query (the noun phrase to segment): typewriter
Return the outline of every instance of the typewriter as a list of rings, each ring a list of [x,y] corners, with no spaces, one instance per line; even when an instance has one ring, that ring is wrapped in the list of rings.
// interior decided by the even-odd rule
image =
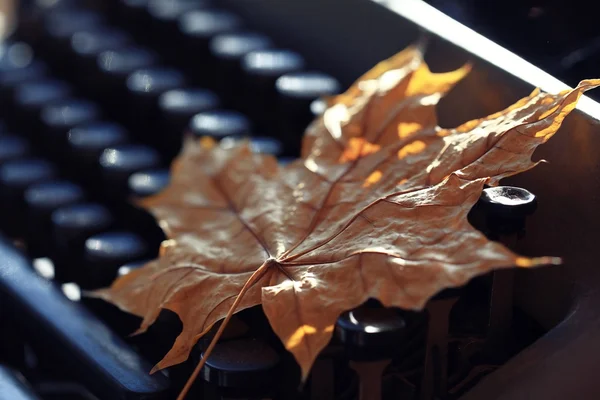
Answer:
[[[180,149],[182,132],[224,140],[229,137],[248,136],[255,151],[270,153],[284,161],[297,156],[300,137],[307,124],[324,109],[319,98],[342,91],[368,68],[425,36],[428,42],[426,59],[433,71],[446,71],[472,60],[475,69],[437,108],[441,125],[449,127],[502,109],[537,87],[554,93],[567,87],[553,75],[570,84],[586,77],[595,77],[595,40],[583,23],[568,39],[559,28],[536,24],[549,15],[545,8],[514,0],[477,8],[467,1],[367,0],[38,0],[21,2],[16,29],[0,47],[0,400],[175,400],[212,334],[201,340],[188,362],[151,375],[150,368],[164,355],[181,328],[178,317],[165,311],[146,335],[130,337],[140,321],[110,305],[81,295],[82,291],[102,287],[156,256],[164,235],[149,214],[130,201],[159,193],[169,181],[169,165]],[[419,313],[383,308],[374,301],[339,317],[335,337],[317,361],[307,382],[301,385],[297,366],[275,337],[259,307],[238,313],[208,360],[186,399],[535,400],[600,399],[600,275],[597,268],[600,185],[600,105],[586,97],[564,123],[559,134],[535,154],[551,163],[505,181],[502,190],[484,195],[473,211],[473,225],[524,255],[558,255],[565,259],[564,266],[486,275],[459,289],[440,293]],[[496,222],[499,209],[488,196],[513,196],[510,224]],[[552,36],[554,55],[543,45],[535,26]],[[476,29],[534,62],[537,67],[471,29]],[[499,27],[503,22],[515,28],[508,35]],[[575,18],[593,18],[593,11]]]

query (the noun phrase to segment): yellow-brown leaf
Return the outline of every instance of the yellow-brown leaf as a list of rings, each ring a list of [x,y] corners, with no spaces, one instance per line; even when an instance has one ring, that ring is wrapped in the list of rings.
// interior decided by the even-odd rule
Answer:
[[[315,358],[329,341],[338,315],[374,297],[385,305],[418,310],[439,290],[462,285],[475,276],[497,268],[526,267],[558,262],[555,258],[526,259],[489,240],[467,223],[467,214],[479,197],[484,185],[535,166],[530,157],[537,146],[550,139],[584,91],[599,85],[600,81],[585,81],[575,90],[555,95],[536,92],[500,113],[445,131],[436,126],[434,105],[469,69],[465,68],[445,74],[430,74],[417,48],[410,48],[370,71],[344,94],[331,100],[329,110],[308,129],[303,148],[303,158],[282,168],[271,156],[253,154],[245,144],[227,150],[189,140],[173,169],[172,183],[166,190],[144,203],[154,214],[170,239],[163,244],[160,258],[122,278],[95,294],[143,318],[142,332],[154,322],[163,307],[179,314],[184,330],[157,369],[184,361],[198,338],[225,316],[245,283],[259,267],[261,272],[236,311],[261,304],[275,332],[298,360],[305,379]]]

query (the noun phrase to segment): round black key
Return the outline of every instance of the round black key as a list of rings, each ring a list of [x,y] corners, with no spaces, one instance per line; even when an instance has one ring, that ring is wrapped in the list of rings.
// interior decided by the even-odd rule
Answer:
[[[161,142],[159,147],[165,151],[166,157],[170,159],[178,153],[181,147],[183,134],[194,115],[205,111],[218,108],[220,105],[220,100],[218,96],[211,91],[205,89],[189,88],[171,90],[164,93],[160,96],[158,101],[162,122],[162,128],[163,132],[162,136],[158,138]]]
[[[156,27],[170,23],[176,22],[180,16],[186,12],[206,7],[210,2],[203,0],[172,0],[168,1],[160,0],[149,0],[147,6],[147,12],[156,23]]]
[[[272,121],[273,110],[276,109],[277,97],[275,83],[280,76],[303,69],[305,64],[304,59],[298,53],[283,49],[270,49],[251,52],[242,59],[244,102],[242,108],[253,120],[257,121],[257,129],[272,135],[279,129]]]
[[[25,139],[21,137],[9,134],[0,135],[0,165],[4,164],[5,162],[19,158],[23,158],[31,153],[29,142]]]
[[[175,89],[185,84],[185,77],[181,72],[175,69],[166,67],[152,67],[141,69],[134,72],[127,78],[127,86],[131,93],[138,97],[155,99],[165,92],[169,90]]]
[[[158,63],[159,59],[158,55],[154,52],[146,48],[133,46],[128,46],[122,48],[103,52],[98,56],[97,61],[98,67],[103,74],[107,76],[109,81],[120,85],[125,83],[128,76],[137,70],[150,67]]]
[[[184,63],[190,67],[186,70],[194,80],[203,85],[211,84],[211,75],[215,70],[215,65],[213,60],[210,56],[210,51],[209,46],[211,39],[217,35],[238,30],[242,27],[242,20],[236,15],[226,11],[211,9],[189,11],[181,15],[179,19],[179,31],[182,37],[186,52],[182,53],[180,65]]]
[[[50,78],[44,78],[33,82],[21,84],[15,88],[14,100],[17,108],[31,110],[38,113],[46,104],[63,99],[73,92],[72,87],[64,81]],[[33,117],[34,113],[29,116]]]
[[[219,92],[222,93],[225,100],[234,106],[238,106],[236,100],[242,86],[242,79],[241,60],[247,54],[253,51],[268,49],[274,46],[271,39],[264,35],[259,33],[251,32],[235,32],[218,35],[211,40],[209,45],[211,58],[214,59],[215,67],[214,73],[216,86]]]
[[[397,309],[384,308],[380,306],[372,306],[368,304],[341,315],[338,319],[336,326],[336,333],[344,347],[346,357],[353,362],[349,365],[357,374],[360,382],[359,389],[359,398],[382,398],[382,380],[383,372],[395,356],[405,349],[411,341],[411,328],[415,328],[416,319],[412,321],[403,317]]]
[[[141,260],[148,256],[149,250],[147,245],[142,238],[134,233],[125,231],[113,231],[97,234],[92,236],[85,241],[84,257],[84,264],[77,282],[83,289],[92,289],[104,287],[110,285],[117,276],[118,271],[120,267],[132,261]]]
[[[144,259],[146,260],[141,260],[129,262],[125,264],[118,268],[117,273],[117,277],[121,277],[126,275],[133,271],[134,271],[144,266],[153,260],[149,259]]]
[[[249,136],[251,132],[251,123],[244,115],[235,111],[225,110],[215,110],[201,113],[194,116],[190,123],[189,129],[191,133],[198,137],[208,136],[216,140],[220,140],[226,137],[242,137]]]
[[[224,396],[235,396],[241,393],[250,393],[254,396],[271,396],[277,385],[278,367],[280,359],[276,352],[266,343],[258,339],[243,339],[228,341],[217,344],[208,359],[200,375],[206,382],[219,388],[219,395]]]
[[[131,74],[140,69],[152,67],[159,62],[159,57],[155,52],[142,47],[128,46],[123,48],[104,52],[99,55],[97,59],[97,67],[100,73],[97,79],[96,84],[92,90],[97,98],[101,98],[103,104],[105,104],[110,114],[120,120],[124,120],[129,116],[127,112],[129,109],[129,99],[128,90],[126,85],[127,79]]]
[[[33,50],[29,45],[23,42],[9,42],[0,44],[0,83],[8,88],[15,85],[10,80],[21,77],[18,75],[30,73],[31,65],[39,64],[33,59]],[[6,96],[11,93],[5,93],[5,88],[1,86],[2,100],[4,102],[10,99]],[[24,70],[26,72],[18,72]]]
[[[284,148],[282,143],[279,140],[267,137],[252,137],[249,144],[251,149],[254,153],[263,154],[269,154],[278,157],[282,156]],[[243,139],[238,137],[226,137],[220,141],[220,146],[224,148],[230,148],[238,144]]]
[[[361,361],[375,361],[387,359],[391,359],[401,346],[409,331],[407,322],[396,309],[361,307],[345,313],[337,319],[336,331],[339,338],[344,345],[347,356],[350,360]]]
[[[7,161],[0,167],[0,190],[4,196],[8,195],[5,199],[11,198],[21,200],[25,189],[31,185],[39,182],[53,178],[57,175],[57,171],[54,165],[46,160],[35,158],[25,158]],[[4,204],[10,204],[10,202]]]
[[[495,214],[503,215],[507,217],[517,216],[522,217],[530,215],[534,212],[537,206],[537,200],[535,195],[524,188],[508,186],[498,186],[484,189],[480,200],[485,207]]]
[[[124,31],[120,29],[104,26],[100,26],[92,30],[88,30],[77,32],[71,37],[71,48],[79,56],[87,58],[96,58],[101,52],[117,49],[123,47],[131,42],[132,38]]]
[[[150,169],[145,169],[131,174],[127,182],[127,191],[124,196],[130,202],[122,204],[115,205],[126,222],[126,226],[141,234],[154,253],[151,255],[157,255],[161,243],[166,239],[163,231],[159,226],[155,218],[148,210],[138,206],[136,201],[157,194],[164,189],[168,185],[170,180],[168,169],[154,167]]]
[[[120,29],[104,26],[100,26],[93,29],[76,32],[71,38],[71,49],[74,55],[74,72],[77,72],[76,76],[83,85],[89,89],[94,87],[94,82],[97,78],[97,58],[102,52],[118,49],[128,45],[134,40],[128,33]]]
[[[276,84],[276,89],[281,99],[285,101],[296,102],[302,102],[302,106],[309,105],[314,100],[321,97],[333,95],[339,93],[341,89],[339,82],[334,78],[326,74],[318,72],[292,72],[284,75],[277,79]]]
[[[46,160],[35,158],[26,158],[7,161],[0,166],[0,202],[3,206],[0,212],[0,221],[8,233],[14,235],[20,235],[23,231],[22,218],[24,214],[24,193],[27,188],[34,184],[55,178],[58,174],[55,166]]]
[[[282,137],[286,149],[286,153],[298,155],[301,144],[302,136],[309,123],[314,119],[314,115],[311,110],[311,103],[316,99],[326,96],[330,96],[340,92],[341,86],[336,79],[328,75],[318,72],[292,72],[284,75],[277,79],[275,86],[277,91],[278,101],[277,101],[280,131],[286,133]]]
[[[32,185],[25,192],[24,196],[26,205],[29,212],[37,217],[49,220],[52,212],[59,207],[83,201],[85,197],[85,193],[81,187],[71,182],[67,181],[55,180]]]
[[[72,87],[64,81],[48,78],[42,78],[29,83],[25,83],[20,85],[15,88],[14,97],[14,105],[13,117],[16,125],[23,127],[27,136],[34,137],[36,132],[41,128],[39,121],[39,116],[42,109],[49,104],[70,97],[73,92]]]
[[[266,49],[251,52],[245,55],[242,61],[242,66],[244,73],[251,77],[264,80],[274,84],[279,77],[285,74],[298,71],[304,67],[305,63],[304,59],[297,53],[290,50],[282,49]]]
[[[212,56],[225,63],[230,62],[239,63],[244,56],[251,52],[255,51],[269,49],[273,44],[270,38],[263,34],[247,31],[235,32],[221,34],[214,37],[209,44]]]
[[[34,81],[42,78],[46,76],[48,72],[47,65],[41,62],[34,60],[30,62],[25,62],[22,64],[0,63],[0,105],[6,110],[14,98],[14,90],[21,84]]]
[[[41,62],[33,60],[33,61],[19,65],[14,65],[0,66],[0,85],[4,91],[7,88],[13,88],[20,84],[39,78],[43,77],[47,74],[48,70],[47,66]]]
[[[250,139],[250,146],[253,152],[261,154],[269,154],[274,156],[279,157],[283,154],[284,149],[282,144],[279,140],[267,137],[254,137]]]
[[[68,181],[54,180],[32,185],[25,191],[24,195],[27,219],[27,231],[26,235],[28,246],[28,251],[32,254],[39,256],[43,255],[48,256],[51,248],[51,236],[52,230],[51,215],[53,211],[61,207],[86,200],[84,191],[80,186]]]
[[[220,343],[227,341],[249,338],[250,328],[243,320],[236,315],[233,315],[219,339]],[[220,327],[222,320],[214,325],[197,343],[194,353],[194,357],[198,358],[202,353],[210,344],[216,333]]]
[[[324,114],[327,109],[328,108],[327,103],[324,99],[319,98],[312,101],[310,105],[310,110],[312,114],[312,117],[315,118],[320,116]]]
[[[65,7],[60,9],[54,10],[46,15],[44,23],[45,32],[49,40],[51,40],[56,44],[65,44],[69,42],[72,35],[79,31],[89,29],[93,27],[102,25],[104,21],[102,14],[92,10],[74,7]]]
[[[159,99],[159,107],[167,123],[166,128],[169,128],[169,135],[182,133],[184,129],[188,126],[191,119],[194,115],[212,109],[218,108],[220,104],[219,97],[211,91],[205,89],[189,88],[171,90],[162,94]]]
[[[128,98],[130,102],[130,114],[129,119],[131,126],[135,126],[140,139],[145,142],[157,145],[160,143],[161,131],[159,113],[158,98],[164,93],[170,90],[179,88],[184,86],[186,82],[184,75],[179,70],[166,67],[154,67],[139,70],[131,74],[127,80],[127,86],[129,94]]]
[[[279,157],[278,160],[278,164],[282,167],[284,167],[296,161],[298,159],[294,157]]]
[[[170,172],[166,169],[155,169],[151,170],[146,170],[134,173],[129,177],[128,181],[129,193],[131,197],[139,199],[157,194],[165,188],[166,188],[170,181]]]
[[[41,114],[42,121],[50,128],[56,127],[63,130],[66,127],[71,128],[80,124],[90,122],[100,115],[100,109],[96,104],[87,100],[74,98],[62,100],[53,103],[42,109]]]
[[[499,186],[485,188],[479,200],[478,205],[486,216],[486,225],[493,238],[499,235],[518,233],[524,229],[526,218],[535,212],[537,205],[537,199],[535,195],[529,191],[523,188],[510,186]]]
[[[1,43],[0,44],[0,68],[4,69],[11,66],[22,66],[30,63],[33,59],[33,50],[29,44],[21,41],[6,41]]]
[[[95,203],[81,203],[60,208],[54,211],[51,216],[54,232],[56,239],[63,238],[67,241],[76,240],[81,243],[90,236],[97,232],[108,229],[114,223],[114,219],[111,213],[105,206]],[[62,240],[57,241],[62,242]]]
[[[79,203],[61,207],[54,211],[51,216],[53,234],[52,238],[53,250],[52,258],[54,262],[58,280],[73,280],[76,276],[75,272],[81,269],[83,261],[83,252],[85,241],[91,236],[111,228],[115,223],[115,219],[112,213],[103,205],[96,203]]]
[[[180,30],[186,37],[199,39],[196,43],[208,46],[210,39],[219,34],[236,30],[241,27],[242,21],[238,16],[227,11],[209,9],[211,10],[195,10],[184,13],[179,20],[179,26]]]
[[[120,310],[111,304],[97,298],[89,297],[82,297],[81,302],[96,315],[106,323],[120,336],[128,336],[140,326],[140,318],[132,314],[127,313]],[[145,260],[128,262],[118,268],[117,273],[112,278],[120,277],[142,267],[152,260]],[[137,337],[132,341],[138,352],[143,352],[146,358],[148,356],[146,350],[139,347],[140,342],[144,343],[151,340],[145,335],[141,335],[145,338]],[[99,273],[107,273],[111,271],[101,266],[99,269]],[[82,269],[89,270],[86,264]],[[156,345],[156,340],[151,344]],[[106,277],[110,279],[110,275]]]
[[[131,175],[137,172],[148,169],[152,169],[161,167],[162,161],[160,155],[155,149],[142,145],[126,144],[106,149],[101,155],[99,161],[104,187],[106,192],[110,192],[111,196],[122,198],[126,196],[128,192],[128,182]]]
[[[45,146],[48,146],[48,150],[54,152],[56,156],[59,156],[67,150],[67,144],[68,132],[73,128],[81,124],[88,123],[98,119],[101,115],[101,110],[96,104],[87,100],[75,98],[69,98],[54,102],[42,109],[40,116],[43,131],[42,138]]]
[[[68,132],[68,152],[70,157],[78,163],[84,174],[89,174],[96,168],[98,160],[103,151],[108,148],[124,144],[130,142],[130,137],[126,129],[120,125],[116,123],[108,121],[95,121],[76,126]],[[91,175],[86,179],[94,179]]]
[[[30,0],[26,2],[21,2],[21,4],[26,3],[25,7],[19,16],[19,23],[16,31],[14,35],[19,38],[21,38],[36,47],[43,36],[43,27],[41,23],[44,17],[51,13],[64,9],[76,7],[82,3],[78,0]]]
[[[104,21],[103,17],[100,13],[90,10],[75,8],[64,8],[50,13],[45,17],[44,32],[39,50],[44,58],[48,60],[60,73],[67,74],[72,70],[72,66],[67,64],[69,59],[70,49],[70,42],[72,35],[80,31],[88,30],[101,25]]]

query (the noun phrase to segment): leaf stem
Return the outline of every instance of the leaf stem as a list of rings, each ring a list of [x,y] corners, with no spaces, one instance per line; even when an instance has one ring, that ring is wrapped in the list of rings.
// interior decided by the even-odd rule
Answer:
[[[217,343],[242,300],[244,296],[252,286],[258,282],[269,271],[270,267],[274,265],[275,261],[272,259],[268,259],[256,270],[246,282],[240,291],[236,299],[230,308],[227,314],[205,352],[192,374],[179,394],[176,400],[183,400],[188,393]]]

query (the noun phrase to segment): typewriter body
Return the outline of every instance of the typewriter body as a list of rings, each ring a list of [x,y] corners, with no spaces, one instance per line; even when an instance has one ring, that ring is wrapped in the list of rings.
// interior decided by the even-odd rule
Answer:
[[[555,93],[568,87],[564,83],[424,2],[413,0],[223,0],[219,2],[160,0],[65,1],[24,3],[15,34],[6,40],[5,49],[31,49],[34,58],[48,65],[47,72],[30,71],[18,76],[12,70],[0,71],[1,118],[11,139],[2,142],[16,154],[5,160],[0,147],[0,169],[24,171],[20,176],[37,176],[22,184],[1,176],[0,308],[0,400],[40,399],[109,400],[174,399],[203,349],[181,366],[151,376],[146,373],[178,333],[177,317],[168,314],[147,339],[127,338],[137,322],[108,305],[68,296],[72,275],[84,290],[106,282],[145,259],[156,256],[162,233],[150,216],[130,205],[126,199],[158,191],[166,183],[168,162],[176,152],[170,147],[161,147],[153,132],[146,138],[138,132],[155,124],[174,130],[189,129],[199,134],[217,134],[191,122],[197,114],[221,110],[210,117],[226,119],[228,128],[239,126],[239,116],[267,127],[272,122],[251,107],[238,104],[201,108],[192,116],[159,105],[159,93],[141,94],[111,67],[98,69],[100,53],[92,58],[72,44],[73,33],[96,30],[117,43],[126,40],[102,24],[131,36],[132,42],[114,47],[129,49],[136,54],[114,52],[114,60],[134,60],[149,69],[166,90],[190,89],[207,104],[212,101],[193,76],[196,66],[221,62],[206,44],[220,32],[194,36],[189,42],[179,41],[177,20],[157,2],[182,4],[180,14],[218,8],[222,14],[206,14],[222,22],[234,14],[241,32],[255,31],[273,40],[277,49],[290,49],[303,57],[305,66],[289,72],[318,71],[344,88],[379,61],[418,41],[427,41],[426,61],[433,71],[448,71],[471,61],[475,68],[437,107],[441,127],[449,127],[499,111],[536,88]],[[510,298],[514,343],[509,351],[474,362],[487,338],[489,276],[452,298],[448,326],[439,327],[444,357],[428,362],[435,311],[429,309],[414,317],[417,327],[413,343],[403,354],[409,365],[395,359],[393,373],[383,373],[382,394],[361,392],[364,377],[349,366],[342,341],[331,345],[332,358],[322,357],[306,386],[298,387],[297,368],[272,340],[260,308],[241,313],[238,323],[256,339],[271,346],[258,357],[236,347],[235,340],[251,340],[245,332],[233,341],[226,362],[210,364],[211,371],[201,375],[187,399],[388,399],[451,400],[600,399],[600,273],[597,266],[600,213],[600,104],[583,97],[578,108],[565,120],[558,134],[533,155],[549,162],[501,183],[534,192],[538,206],[519,235],[515,250],[526,256],[552,255],[564,258],[564,265],[514,272],[514,281],[502,296]],[[61,158],[65,149],[36,144],[34,131],[57,132],[62,129],[78,132],[80,140],[64,142],[76,153],[90,156]],[[21,85],[46,80],[47,88],[37,90],[57,96],[51,103],[34,106],[15,95],[14,79]],[[273,102],[273,81],[252,84],[253,75],[236,67],[226,77]],[[42,193],[57,191],[74,200],[44,215],[50,195],[41,195],[43,205],[25,197],[34,183]],[[483,334],[455,334],[472,315],[465,312],[481,299],[483,306]],[[257,142],[257,147],[287,157],[295,154],[289,143],[268,135]],[[52,123],[52,105],[68,104],[84,116],[62,125]],[[248,382],[254,380],[269,385],[276,364],[287,376],[267,396]],[[125,243],[123,253],[94,253],[88,243]],[[97,163],[106,148],[116,149],[124,166]],[[41,277],[48,258],[55,264],[56,273]],[[88,268],[99,281],[82,277],[76,268]],[[209,88],[217,98],[236,88]],[[149,184],[137,186],[130,177],[140,173]],[[299,130],[307,123],[301,118],[291,124]],[[463,370],[456,366],[466,359],[473,363]],[[237,363],[247,366],[241,373],[230,366]],[[190,52],[190,44],[203,47],[200,53]],[[79,220],[92,221],[91,227],[76,225]],[[99,195],[109,186],[115,196]],[[79,28],[68,18],[82,18]],[[431,300],[443,305],[446,297]],[[120,140],[126,130],[132,137]],[[144,117],[155,112],[157,120]]]

